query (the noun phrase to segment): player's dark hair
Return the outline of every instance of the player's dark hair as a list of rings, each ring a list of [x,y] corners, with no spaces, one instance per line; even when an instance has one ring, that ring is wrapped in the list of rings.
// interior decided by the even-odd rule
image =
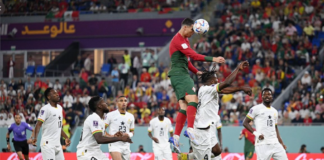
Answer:
[[[217,71],[216,72],[215,67],[213,67],[211,71],[208,71],[206,68],[205,71],[204,70],[200,77],[201,82],[204,84],[205,84],[210,80],[213,78],[215,78],[215,75]]]
[[[100,97],[98,96],[94,96],[96,97],[92,97],[90,100],[88,104],[90,109],[91,109],[91,111],[95,112],[96,109],[99,101],[100,101]]]
[[[264,88],[262,91],[262,95],[263,95],[265,91],[270,91],[272,95],[272,90],[269,88]]]
[[[182,22],[182,26],[187,25],[185,26],[190,26],[194,24],[194,20],[190,18],[185,18]]]
[[[44,94],[46,101],[49,101],[48,96],[49,92],[54,89],[52,88],[50,88],[50,87],[46,89],[44,93]]]

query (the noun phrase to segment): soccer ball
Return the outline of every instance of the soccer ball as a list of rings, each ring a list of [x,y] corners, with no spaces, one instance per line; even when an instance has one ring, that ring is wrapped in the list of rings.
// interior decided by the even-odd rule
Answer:
[[[209,26],[208,22],[204,19],[199,19],[197,20],[196,20],[193,26],[193,29],[195,33],[202,35],[206,33],[207,33],[208,29],[209,31]]]

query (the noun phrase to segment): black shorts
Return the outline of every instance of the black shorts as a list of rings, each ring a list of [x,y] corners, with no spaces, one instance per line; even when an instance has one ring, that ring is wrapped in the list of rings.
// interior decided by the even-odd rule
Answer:
[[[13,139],[13,144],[16,152],[17,152],[21,151],[23,154],[24,155],[28,155],[29,153],[29,146],[27,142],[27,140],[23,141],[14,141]]]

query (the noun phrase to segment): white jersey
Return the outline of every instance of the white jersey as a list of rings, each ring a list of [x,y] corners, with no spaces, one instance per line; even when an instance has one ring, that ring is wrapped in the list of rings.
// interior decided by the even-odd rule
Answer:
[[[130,133],[130,131],[133,131],[135,127],[134,123],[135,123],[134,117],[131,113],[127,112],[125,114],[121,114],[118,110],[116,110],[112,112],[107,113],[105,119],[105,125],[108,126],[109,134],[112,135],[113,135],[119,131],[126,133]],[[119,141],[121,142],[115,142],[111,144],[129,145],[128,146],[131,144],[127,142],[123,142]]]
[[[104,122],[97,113],[93,113],[87,117],[84,123],[83,129],[81,135],[79,145],[78,143],[77,148],[78,150],[83,149],[88,149],[101,151],[100,148],[101,145],[97,143],[97,142],[94,137],[95,132],[96,133],[100,133],[101,132],[103,136],[104,134],[105,128],[105,124]]]
[[[62,108],[58,103],[56,108],[51,106],[50,104],[46,104],[46,105],[42,107],[39,113],[38,120],[42,122],[43,122],[42,129],[41,145],[46,144],[44,143],[51,145],[61,145],[60,141],[62,128],[62,123],[63,117],[62,112]]]
[[[157,138],[159,141],[159,143],[151,142],[153,143],[153,147],[156,146],[160,148],[169,147],[169,132],[173,132],[173,129],[172,124],[169,118],[166,117],[165,116],[163,121],[160,121],[158,117],[151,119],[150,123],[148,130],[149,132],[153,132],[153,137]]]
[[[211,125],[213,120],[215,123],[215,118],[218,114],[219,108],[219,97],[217,89],[219,84],[215,84],[209,86],[205,85],[199,88],[198,99],[199,99],[199,103],[198,103],[196,116],[194,124],[196,128],[206,128]]]
[[[247,116],[249,119],[253,120],[256,127],[256,131],[259,133],[264,135],[264,140],[262,140],[256,139],[255,145],[266,144],[270,144],[279,143],[277,136],[275,125],[277,124],[278,120],[278,113],[276,109],[271,106],[272,107],[268,108],[264,105],[262,104],[258,104],[260,105],[253,106],[250,110]]]

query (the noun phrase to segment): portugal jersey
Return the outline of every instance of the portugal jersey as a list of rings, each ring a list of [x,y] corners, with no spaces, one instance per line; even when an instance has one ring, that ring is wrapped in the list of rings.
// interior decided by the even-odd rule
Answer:
[[[54,145],[56,146],[61,145],[60,140],[61,137],[62,123],[63,118],[62,113],[62,107],[58,104],[57,103],[57,107],[53,107],[49,104],[46,104],[46,105],[42,107],[39,113],[38,120],[44,123],[42,125],[42,130],[41,145],[45,143],[50,145]]]
[[[172,39],[170,44],[169,51],[171,59],[171,70],[170,70],[168,75],[171,76],[179,75],[181,76],[185,75],[189,75],[188,70],[188,69],[194,73],[196,74],[198,71],[192,64],[188,59],[191,58],[194,60],[201,61],[207,61],[212,62],[213,58],[196,53],[192,48],[191,50],[190,44],[188,39],[181,36],[181,34],[177,33]]]
[[[198,98],[199,102],[197,107],[197,111],[195,120],[194,124],[196,128],[206,128],[211,125],[215,124],[217,120],[216,117],[218,116],[219,106],[219,95],[217,89],[219,84],[215,84],[210,86],[206,85],[200,87],[198,94]]]
[[[254,150],[255,138],[256,137],[252,134],[254,133],[252,133],[245,128],[241,131],[241,134],[243,134],[245,138],[245,142],[244,147],[245,152],[247,151]]]
[[[97,113],[92,113],[92,114],[88,116],[84,122],[83,129],[81,135],[79,144],[77,145],[77,149],[80,150],[85,149],[92,150],[96,150],[101,151],[100,148],[101,145],[97,143],[97,142],[94,137],[94,134],[98,133],[102,133],[100,134],[104,135],[105,128],[105,124],[104,122]]]
[[[130,133],[130,131],[133,131],[135,127],[134,122],[134,117],[132,113],[126,112],[125,114],[121,114],[118,110],[116,110],[112,112],[107,113],[105,119],[105,125],[108,126],[109,134],[112,135],[113,135],[119,131],[126,133]],[[129,145],[131,144],[127,142],[115,142],[112,144]]]
[[[278,118],[278,113],[276,109],[271,106],[272,107],[268,108],[263,104],[258,104],[260,105],[253,106],[250,110],[247,116],[249,119],[253,120],[256,127],[256,131],[259,133],[264,135],[264,139],[262,140],[256,139],[255,145],[266,144],[270,144],[279,143],[277,136],[275,125],[277,124]]]
[[[169,147],[169,145],[170,145],[168,141],[169,139],[169,132],[173,132],[173,129],[172,124],[169,118],[166,117],[165,116],[163,121],[160,121],[158,117],[151,119],[150,123],[148,130],[149,132],[153,132],[153,137],[157,138],[159,141],[159,143],[152,142],[154,147],[156,146],[160,148]]]

